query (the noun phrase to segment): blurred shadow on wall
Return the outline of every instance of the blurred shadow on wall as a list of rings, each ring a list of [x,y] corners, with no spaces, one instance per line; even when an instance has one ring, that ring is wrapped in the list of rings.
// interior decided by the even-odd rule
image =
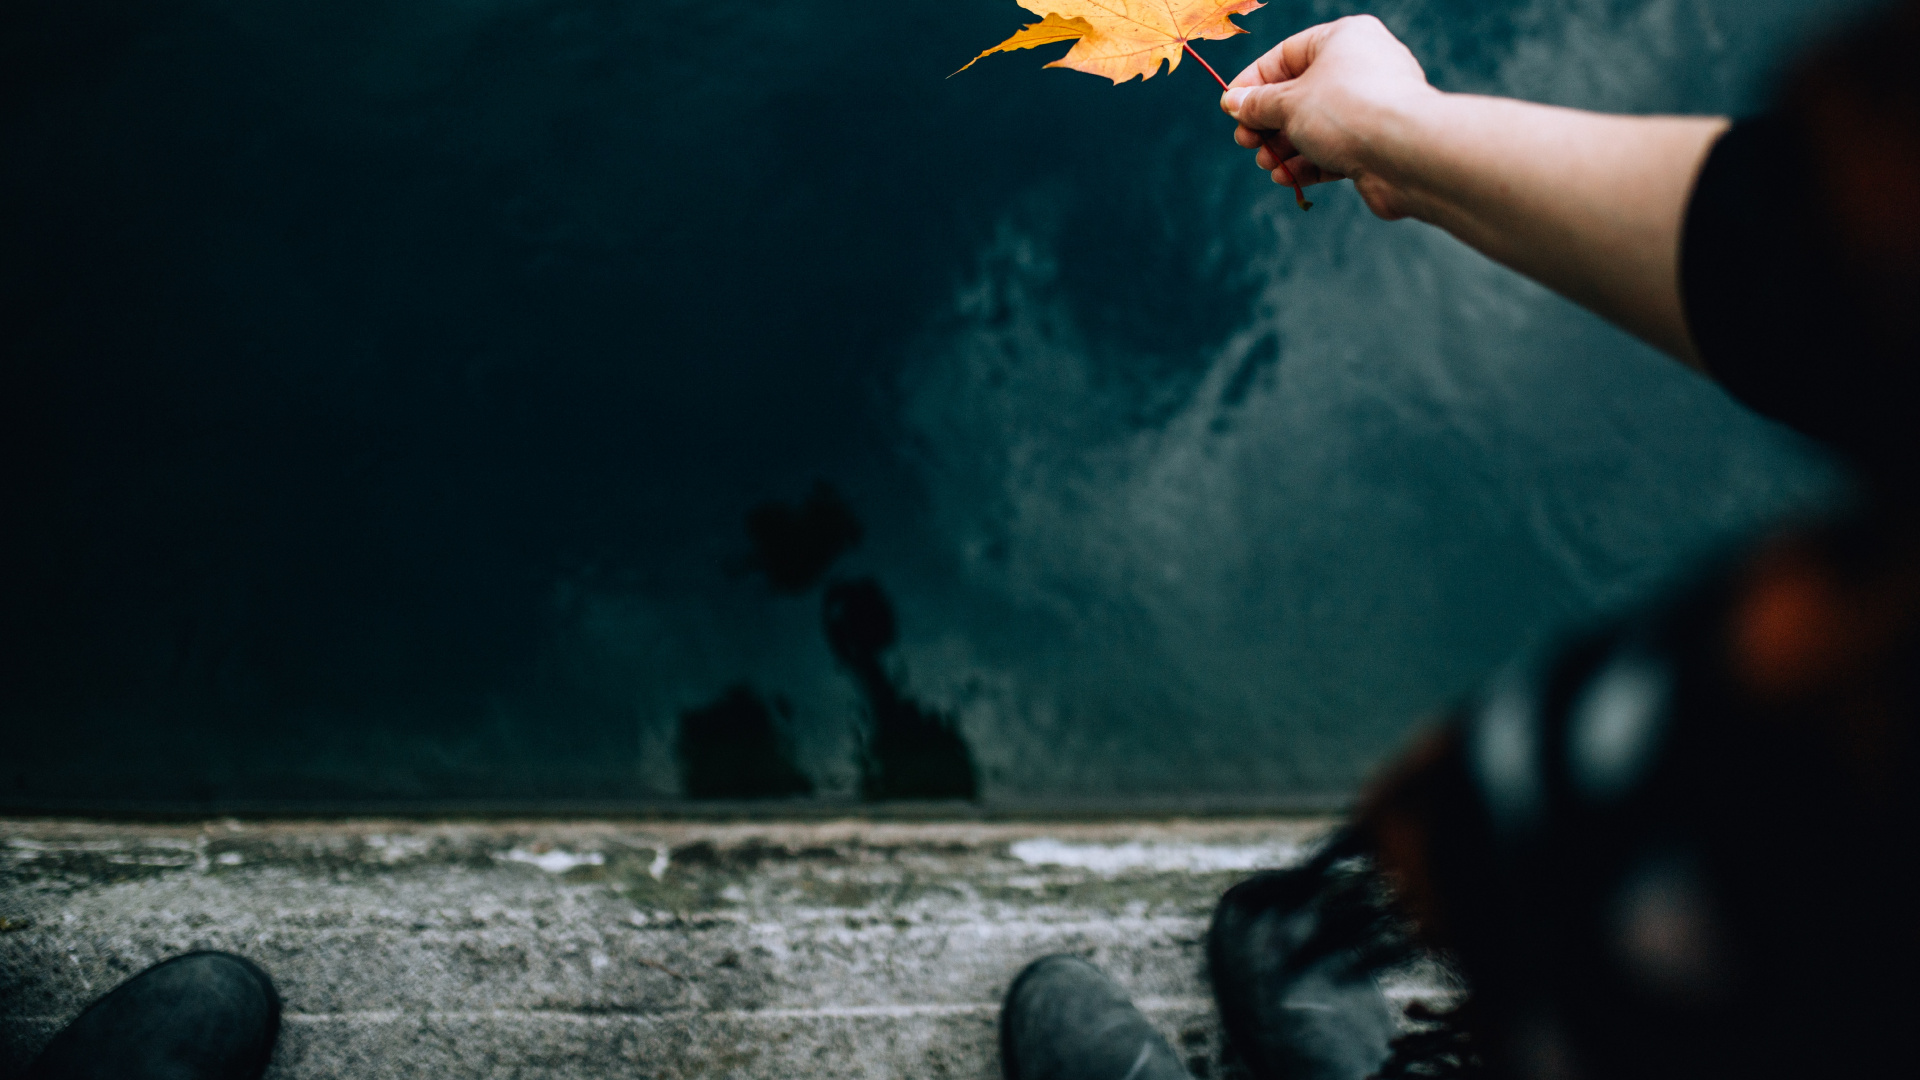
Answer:
[[[886,663],[886,654],[898,641],[898,622],[894,607],[876,578],[829,580],[822,594],[822,623],[828,646],[866,700],[860,768],[862,797],[871,801],[915,799],[975,799],[978,781],[970,751],[950,715],[923,706],[905,692],[898,672]],[[750,683],[729,686],[714,702],[685,711],[680,718],[677,747],[684,793],[693,799],[756,799],[810,795],[814,786],[794,762],[791,742],[781,734],[776,718],[792,720],[792,707],[782,695],[774,695],[772,707]],[[751,509],[744,520],[753,553],[731,568],[740,575],[760,574],[774,593],[800,597],[819,585],[835,563],[864,537],[862,525],[835,487],[820,481],[800,504],[769,502]]]
[[[866,699],[869,719],[861,765],[863,796],[869,800],[912,799],[975,799],[977,783],[970,752],[949,715],[923,707],[904,693],[883,658],[898,639],[897,619],[892,606],[876,579],[865,577],[830,584],[823,597],[823,628],[836,657],[855,680]]]
[[[814,786],[792,761],[791,749],[774,722],[775,711],[784,719],[792,718],[792,706],[782,697],[776,696],[771,707],[748,683],[731,686],[713,703],[685,711],[680,720],[678,751],[685,796],[695,799],[747,799],[797,797],[811,794]]]

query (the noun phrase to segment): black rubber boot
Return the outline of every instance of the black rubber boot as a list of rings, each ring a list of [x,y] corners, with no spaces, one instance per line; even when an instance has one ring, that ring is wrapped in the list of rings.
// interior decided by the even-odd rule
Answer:
[[[1230,889],[1215,911],[1207,941],[1210,975],[1227,1038],[1257,1080],[1366,1080],[1387,1060],[1396,1029],[1395,1013],[1375,981],[1366,936],[1372,929],[1370,912],[1339,910],[1341,902],[1354,902],[1353,894],[1330,889],[1327,874],[1310,869],[1265,872]]]
[[[54,1037],[26,1073],[28,1080],[259,1080],[267,1065],[279,1030],[280,1002],[268,976],[252,962],[224,953],[194,952],[163,961],[128,980],[97,1001]]]
[[[1117,985],[1092,964],[1075,956],[1053,955],[1028,964],[1010,987],[1001,1014],[1000,1029],[1003,1072],[1007,1080],[1191,1080],[1173,1049]]]

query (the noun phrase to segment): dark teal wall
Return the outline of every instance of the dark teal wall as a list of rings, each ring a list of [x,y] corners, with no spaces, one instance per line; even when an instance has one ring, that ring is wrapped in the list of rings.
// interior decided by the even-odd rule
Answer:
[[[1023,17],[1009,0],[950,3],[525,0],[22,0],[0,14],[0,449],[7,522],[0,566],[0,803],[62,798],[657,797],[681,791],[675,731],[746,686],[811,785],[851,793],[872,689],[822,634],[825,579],[874,578],[897,616],[897,638],[873,663],[901,699],[965,735],[988,797],[1300,794],[1347,790],[1409,727],[1529,637],[1637,597],[1699,555],[1820,497],[1829,481],[1807,453],[1647,350],[1419,225],[1374,222],[1345,190],[1301,218],[1230,143],[1209,81],[1196,69],[1118,88],[1017,53],[943,77]],[[1747,108],[1778,58],[1838,7],[1791,0],[1385,0],[1376,6],[1447,86],[1618,110]],[[783,591],[754,568],[748,509],[803,498],[818,479],[834,484],[862,526],[858,547]],[[1354,5],[1276,2],[1243,20],[1253,33],[1206,49],[1218,67],[1236,68],[1291,30]]]

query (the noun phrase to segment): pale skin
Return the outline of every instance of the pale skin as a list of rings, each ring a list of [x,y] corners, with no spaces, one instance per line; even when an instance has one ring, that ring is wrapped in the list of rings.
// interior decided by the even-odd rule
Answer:
[[[1410,217],[1440,227],[1493,259],[1550,287],[1691,366],[1700,364],[1682,308],[1678,254],[1685,211],[1700,167],[1728,123],[1724,118],[1614,116],[1481,96],[1443,93],[1431,86],[1414,55],[1375,17],[1355,16],[1311,28],[1281,43],[1232,80],[1221,107],[1239,122],[1234,138],[1245,149],[1261,148],[1261,132],[1270,132],[1302,185],[1351,179],[1372,212],[1390,221]],[[1279,163],[1262,147],[1256,161],[1284,183]]]

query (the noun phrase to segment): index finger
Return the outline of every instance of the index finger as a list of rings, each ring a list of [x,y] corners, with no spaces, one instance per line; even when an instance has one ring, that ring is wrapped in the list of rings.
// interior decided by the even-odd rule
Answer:
[[[1318,52],[1325,36],[1333,30],[1334,22],[1312,27],[1292,35],[1260,57],[1231,80],[1229,88],[1265,85],[1293,80],[1304,73]]]

